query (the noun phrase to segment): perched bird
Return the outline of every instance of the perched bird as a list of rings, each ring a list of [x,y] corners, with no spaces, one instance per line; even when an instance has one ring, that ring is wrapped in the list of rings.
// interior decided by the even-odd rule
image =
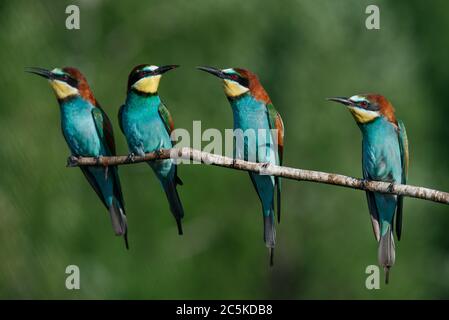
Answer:
[[[95,98],[84,76],[76,68],[66,67],[61,69],[57,68],[50,71],[42,68],[28,68],[27,71],[46,78],[55,92],[60,108],[62,132],[70,150],[72,156],[80,157],[94,157],[111,156],[116,154],[114,138],[112,126],[106,114]],[[127,231],[127,221],[117,166],[106,167],[94,166],[82,166],[81,169],[86,178],[110,213],[112,224],[116,235],[123,235],[127,249],[128,248]]]
[[[125,104],[121,106],[118,114],[120,127],[126,138],[130,152],[130,156],[139,155],[163,149],[167,149],[172,147],[174,143],[171,139],[171,133],[174,129],[174,125],[173,120],[168,110],[161,100],[157,91],[162,74],[179,66],[176,65],[159,66],[148,65],[137,65],[131,72],[129,76],[127,88],[127,95]],[[184,215],[183,207],[177,191],[177,185],[183,185],[177,174],[177,167],[175,163],[172,159],[167,159],[148,162],[159,180],[164,190],[169,203],[170,209],[177,223],[178,232],[181,236],[183,232],[181,221]]]
[[[402,121],[396,119],[393,106],[386,98],[378,94],[360,94],[347,98],[336,97],[327,99],[346,105],[360,128],[363,136],[362,147],[362,156],[363,178],[367,180],[372,180],[404,184],[406,183],[408,167],[408,142],[405,127]],[[367,191],[366,195],[374,233],[376,239],[379,243],[378,255],[379,263],[385,270],[385,282],[388,283],[390,268],[395,264],[395,245],[393,233],[395,219],[395,227],[398,240],[401,238],[402,226],[403,196]]]
[[[226,69],[222,70],[210,67],[198,67],[198,69],[209,73],[222,79],[225,93],[231,105],[234,121],[234,132],[239,129],[245,133],[243,143],[234,143],[234,158],[255,161],[260,163],[281,165],[284,145],[284,126],[280,115],[274,107],[267,93],[261,85],[257,76],[248,70],[237,68]],[[273,255],[275,244],[274,202],[275,188],[277,195],[277,215],[280,222],[281,185],[279,178],[250,172],[249,175],[261,202],[264,225],[264,241],[270,252],[270,265],[273,265]],[[254,132],[248,134],[248,130]]]

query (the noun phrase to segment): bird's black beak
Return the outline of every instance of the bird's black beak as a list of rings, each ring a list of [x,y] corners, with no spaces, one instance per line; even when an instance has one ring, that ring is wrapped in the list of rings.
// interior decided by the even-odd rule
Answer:
[[[31,73],[38,75],[47,79],[52,79],[53,77],[53,73],[50,71],[46,69],[37,67],[27,67],[26,66],[25,71]]]
[[[211,67],[203,66],[198,66],[197,69],[207,72],[218,77],[224,79],[226,75],[219,69]]]
[[[180,67],[179,65],[167,65],[163,66],[160,66],[156,71],[156,73],[161,75],[162,74],[167,72],[173,69]]]
[[[337,102],[343,104],[347,106],[351,106],[355,104],[352,101],[345,97],[335,97],[331,98],[328,98],[325,100]]]

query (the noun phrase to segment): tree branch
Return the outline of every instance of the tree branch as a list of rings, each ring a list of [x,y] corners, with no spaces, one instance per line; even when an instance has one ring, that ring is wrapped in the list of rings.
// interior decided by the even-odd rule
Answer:
[[[158,151],[145,154],[145,156],[137,156],[133,157],[125,156],[116,156],[95,158],[91,157],[69,157],[67,164],[68,167],[84,166],[110,166],[131,164],[155,160],[170,159],[168,158],[190,160],[207,164],[224,167],[267,175],[277,176],[293,180],[314,182],[340,186],[356,189],[365,190],[376,192],[400,195],[442,203],[449,204],[449,193],[418,186],[407,185],[376,181],[368,181],[343,175],[309,170],[300,169],[263,163],[255,163],[213,154],[185,147],[183,148],[163,149]]]

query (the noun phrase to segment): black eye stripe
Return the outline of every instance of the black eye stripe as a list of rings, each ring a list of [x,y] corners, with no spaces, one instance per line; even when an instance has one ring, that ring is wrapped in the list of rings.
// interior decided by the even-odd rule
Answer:
[[[139,71],[134,72],[131,76],[129,80],[129,85],[133,85],[135,83],[139,80],[153,73],[152,71],[139,70]]]
[[[130,80],[130,84],[134,84],[135,82],[139,80],[140,76],[140,72],[137,72],[135,73],[131,76],[129,80]]]
[[[72,77],[66,74],[61,74],[63,75],[57,75],[54,77],[58,80],[62,81],[75,88],[79,87],[78,86],[78,81]]]
[[[240,76],[241,75],[235,74],[229,74],[227,77],[228,79],[236,82],[243,86],[248,88],[249,86],[249,80]]]
[[[373,103],[365,101],[362,101],[357,104],[360,106],[360,107],[370,111],[378,111],[379,109],[379,105],[377,103]]]
[[[245,87],[249,87],[249,80],[245,78],[240,77],[239,82],[238,80],[239,84],[240,84]]]

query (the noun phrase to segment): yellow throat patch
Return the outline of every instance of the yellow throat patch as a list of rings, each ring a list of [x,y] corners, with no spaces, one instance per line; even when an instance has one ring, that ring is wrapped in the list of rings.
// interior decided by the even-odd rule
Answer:
[[[75,88],[62,81],[58,80],[50,80],[50,84],[54,90],[56,95],[58,99],[64,99],[70,96],[76,95],[80,92]]]
[[[370,122],[380,116],[378,112],[374,111],[366,110],[360,108],[354,107],[348,107],[350,111],[357,123],[361,123],[362,124]]]
[[[152,94],[157,92],[161,76],[162,75],[155,75],[157,76],[152,76],[143,78],[134,83],[132,87],[138,91],[145,93],[148,93]]]
[[[225,94],[229,97],[236,97],[241,95],[249,91],[249,89],[245,87],[234,81],[230,80],[224,79],[224,88]]]

